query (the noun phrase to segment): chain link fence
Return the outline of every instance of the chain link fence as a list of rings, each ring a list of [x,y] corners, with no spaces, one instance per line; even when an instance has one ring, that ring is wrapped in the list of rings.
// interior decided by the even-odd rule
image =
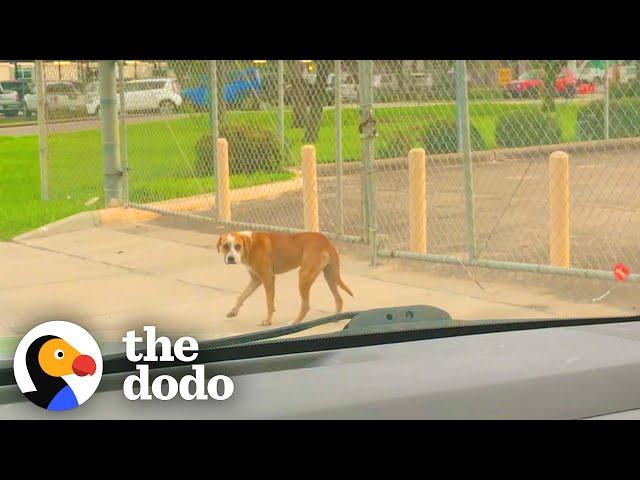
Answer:
[[[609,271],[619,260],[640,269],[640,249],[635,241],[640,231],[639,201],[640,95],[637,61],[477,61],[413,60],[372,62],[371,78],[363,78],[359,61],[247,61],[158,61],[118,63],[121,156],[126,183],[124,199],[131,206],[247,227],[291,231],[305,229],[299,150],[308,143],[316,149],[319,230],[345,239],[371,241],[367,207],[375,204],[375,253],[444,261],[533,270],[538,266],[556,265],[570,270]],[[86,61],[84,70],[69,66],[71,74],[44,61],[43,75],[47,90],[45,133],[48,158],[50,197],[92,200],[102,195],[102,151],[96,62]],[[363,87],[371,90],[375,123],[372,184],[367,187],[362,110]],[[217,195],[219,149],[215,148],[215,136],[228,140],[230,218],[221,218]],[[62,94],[54,97],[55,82],[77,82],[76,104],[63,109]],[[567,175],[550,167],[550,154],[560,149],[569,155]],[[424,165],[410,168],[409,150],[417,148],[425,150]],[[558,265],[551,257],[553,248],[567,249],[568,265]],[[424,226],[423,243],[412,244],[411,236]]]

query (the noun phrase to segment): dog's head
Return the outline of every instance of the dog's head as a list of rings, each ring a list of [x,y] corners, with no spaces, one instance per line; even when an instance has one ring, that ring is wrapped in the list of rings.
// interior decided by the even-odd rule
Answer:
[[[251,232],[246,231],[240,232],[233,231],[226,234],[221,235],[218,240],[217,247],[218,252],[222,254],[226,264],[240,264],[250,249],[251,243]]]

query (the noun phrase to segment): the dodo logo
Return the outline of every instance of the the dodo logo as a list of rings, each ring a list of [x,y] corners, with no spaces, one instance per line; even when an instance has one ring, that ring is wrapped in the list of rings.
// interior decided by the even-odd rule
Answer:
[[[30,330],[21,340],[16,350],[14,358],[14,374],[19,389],[30,401],[47,410],[59,411],[73,409],[88,400],[98,387],[102,372],[102,357],[98,344],[86,330],[75,324],[64,321],[50,321],[39,325]]]

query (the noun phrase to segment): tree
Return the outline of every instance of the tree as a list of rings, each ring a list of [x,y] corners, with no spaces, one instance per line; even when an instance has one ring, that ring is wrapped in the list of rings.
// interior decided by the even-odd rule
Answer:
[[[315,62],[317,66],[315,82],[309,86],[309,92],[307,98],[307,110],[304,125],[304,129],[303,142],[312,144],[317,142],[318,139],[319,129],[323,114],[323,108],[327,96],[326,92],[327,78],[333,64],[332,60],[319,60]]]
[[[303,66],[298,62],[291,62],[288,66],[288,72],[291,83],[291,98],[293,113],[293,124],[294,128],[303,128],[303,142],[311,144],[316,143],[318,139],[319,129],[323,114],[323,107],[327,98],[326,88],[327,82],[327,77],[333,66],[333,61],[329,60],[318,60],[314,62],[316,70],[315,80],[313,83],[303,77]]]
[[[542,71],[543,88],[542,89],[542,111],[555,111],[555,104],[554,100],[555,94],[555,81],[563,65],[567,61],[549,60],[539,60],[535,62],[535,68]]]

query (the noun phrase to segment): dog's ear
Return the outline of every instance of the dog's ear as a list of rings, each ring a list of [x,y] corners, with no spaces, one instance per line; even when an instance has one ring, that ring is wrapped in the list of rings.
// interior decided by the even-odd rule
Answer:
[[[222,244],[223,238],[225,237],[224,235],[220,235],[217,244],[217,249],[218,253],[220,253],[220,249]]]
[[[249,252],[251,245],[251,238],[245,235],[241,234],[241,238],[243,250],[246,252]]]

